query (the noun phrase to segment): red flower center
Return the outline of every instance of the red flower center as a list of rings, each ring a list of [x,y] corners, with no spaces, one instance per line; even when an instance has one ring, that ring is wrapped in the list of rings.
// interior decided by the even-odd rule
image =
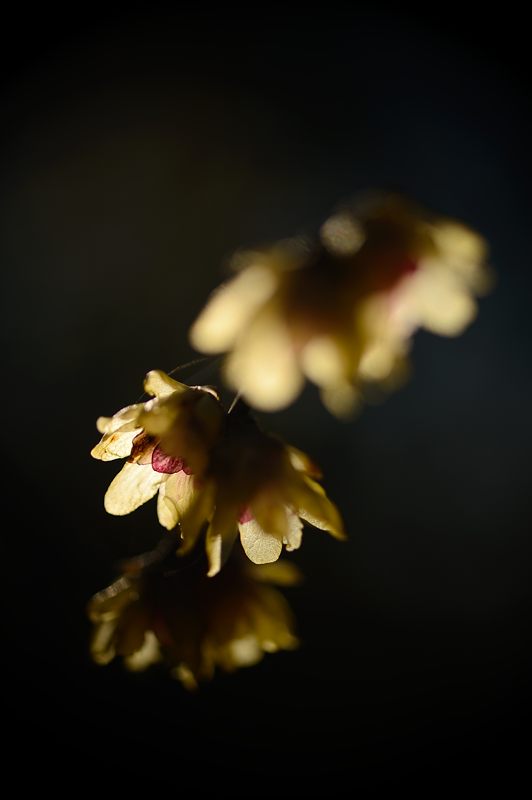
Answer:
[[[188,475],[192,474],[190,469],[183,458],[176,458],[165,453],[159,445],[157,445],[152,452],[151,463],[153,470],[160,473],[173,474],[182,471]]]

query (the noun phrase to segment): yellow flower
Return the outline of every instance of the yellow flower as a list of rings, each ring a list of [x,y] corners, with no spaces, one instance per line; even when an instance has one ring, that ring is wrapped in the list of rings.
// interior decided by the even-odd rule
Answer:
[[[335,413],[344,414],[357,402],[362,388],[369,383],[392,384],[404,367],[413,332],[422,327],[439,334],[451,336],[459,334],[476,315],[475,295],[487,289],[486,245],[479,236],[458,222],[435,218],[394,196],[367,203],[357,211],[342,211],[325,222],[316,241],[296,239],[266,249],[241,255],[237,260],[238,275],[215,292],[192,327],[191,343],[204,353],[228,352],[224,367],[226,379],[253,407],[270,412],[294,401],[307,377],[319,387],[325,404]]]
[[[210,576],[216,575],[225,561],[239,532],[243,549],[250,560],[258,565],[273,562],[279,558],[284,544],[289,551],[300,547],[304,520],[340,539],[345,538],[341,517],[336,507],[327,497],[322,487],[314,478],[318,476],[316,468],[305,454],[287,446],[279,440],[261,431],[249,414],[244,404],[237,404],[235,410],[227,416],[223,432],[211,450],[209,463],[201,479],[196,481],[196,493],[180,520],[184,554],[194,547],[203,528],[204,522],[208,522],[206,542]]]
[[[209,387],[189,387],[172,379],[164,372],[153,370],[147,374],[144,384],[144,391],[153,397],[150,401],[125,407],[110,418],[98,418],[97,428],[103,435],[101,441],[92,449],[91,456],[104,461],[127,457],[127,462],[111,483],[105,495],[104,504],[107,511],[115,515],[127,515],[158,493],[157,511],[159,522],[167,529],[173,529],[194,496],[194,475],[200,475],[206,464],[209,450],[221,427],[224,414],[215,392]]]
[[[260,567],[251,566],[239,553],[235,553],[221,574],[213,579],[206,578],[204,564],[179,562],[172,553],[154,567],[153,559],[149,557],[145,566],[134,561],[127,565],[126,573],[110,586],[92,598],[88,607],[88,614],[94,625],[91,643],[91,655],[98,664],[107,664],[116,656],[122,656],[126,667],[132,670],[142,670],[159,661],[163,661],[188,689],[196,688],[199,682],[212,678],[216,668],[228,671],[258,663],[266,653],[296,648],[297,644],[292,613],[282,594],[267,583],[290,586],[298,581],[300,575],[293,565],[286,562]]]

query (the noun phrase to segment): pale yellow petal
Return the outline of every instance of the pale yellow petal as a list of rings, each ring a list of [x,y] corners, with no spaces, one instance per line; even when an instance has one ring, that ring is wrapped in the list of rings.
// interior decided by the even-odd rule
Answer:
[[[124,658],[124,663],[127,669],[131,671],[143,671],[154,663],[158,662],[161,658],[161,654],[159,644],[155,634],[151,631],[145,631],[144,640],[141,648],[131,655]]]
[[[178,553],[184,555],[192,550],[196,543],[199,535],[204,524],[211,519],[214,508],[214,487],[210,483],[193,493],[191,501],[186,509],[183,513],[180,519],[181,534],[183,541]]]
[[[212,577],[218,573],[226,561],[232,548],[237,535],[237,525],[238,509],[231,506],[230,504],[218,503],[207,531],[206,540],[206,549],[209,565],[208,576]]]
[[[249,572],[254,579],[262,582],[275,584],[281,586],[291,586],[296,585],[303,580],[303,575],[297,566],[291,562],[284,559],[280,559],[275,562],[261,565],[249,565]]]
[[[330,501],[321,485],[306,476],[302,476],[303,480],[298,485],[293,494],[294,506],[297,513],[301,518],[317,528],[330,532],[335,538],[342,539],[346,538],[341,517],[335,505]]]
[[[335,339],[329,336],[319,336],[311,339],[301,350],[300,357],[303,371],[308,378],[319,386],[325,386],[341,381],[348,374],[349,365],[344,352]]]
[[[91,639],[90,648],[91,656],[96,663],[103,665],[110,663],[116,654],[113,640],[116,627],[116,621],[106,621],[96,625],[93,631]]]
[[[489,275],[484,265],[487,255],[487,246],[485,241],[477,234],[461,224],[449,221],[432,226],[431,234],[440,252],[439,254],[449,268],[457,274],[473,289],[477,292],[482,292],[489,284]]]
[[[272,271],[263,265],[255,264],[244,270],[231,281],[223,285],[212,295],[204,309],[192,327],[190,333],[190,341],[198,351],[208,353],[219,353],[230,349],[234,344],[238,335],[254,316],[259,306],[268,300],[275,288],[276,280]]]
[[[91,451],[91,456],[96,459],[104,461],[109,461],[127,457],[131,454],[133,440],[142,429],[140,428],[135,428],[130,431],[116,431],[112,433],[105,434],[100,441]]]
[[[181,392],[187,390],[188,386],[172,379],[168,374],[160,370],[152,370],[147,373],[144,382],[144,391],[148,394],[157,398],[163,398],[177,391]]]
[[[251,633],[246,636],[241,638],[232,640],[228,645],[228,655],[233,667],[240,667],[251,666],[259,662],[263,656],[263,649],[255,634]]]
[[[287,446],[286,449],[287,450],[291,465],[297,470],[305,473],[317,478],[321,477],[321,471],[319,468],[306,453],[292,446]]]
[[[255,519],[249,521],[238,525],[240,533],[241,543],[246,554],[251,561],[256,564],[263,564],[276,561],[280,556],[282,549],[282,540],[277,536],[267,533],[263,530]]]
[[[181,517],[186,511],[192,502],[194,494],[194,477],[181,471],[176,473],[168,475],[167,479],[160,484],[157,506],[158,519],[161,525],[169,530],[173,529]]]
[[[189,691],[194,691],[198,689],[198,683],[192,671],[188,666],[182,663],[172,670],[172,676],[179,680],[185,689]]]
[[[161,483],[167,476],[156,472],[148,465],[141,465],[134,463],[126,463],[122,469],[110,484],[104,499],[104,505],[107,512],[114,515],[123,515],[128,514],[153,497],[156,493]]]
[[[264,411],[273,411],[289,405],[301,391],[303,384],[303,376],[297,361],[289,331],[273,310],[258,316],[250,326],[245,335],[239,338],[232,353],[228,357],[225,367],[227,381],[232,387],[241,392],[248,403],[255,408]]]
[[[360,393],[355,386],[346,381],[342,381],[322,388],[320,394],[324,406],[333,414],[339,418],[344,419],[351,419],[360,409],[362,397]]]
[[[96,424],[97,429],[101,433],[112,433],[117,430],[131,430],[137,426],[137,418],[139,413],[142,409],[142,404],[133,404],[123,408],[111,417],[99,417]]]
[[[289,552],[297,549],[301,546],[302,538],[302,531],[303,525],[298,515],[287,509],[288,525],[288,530],[283,538],[283,542],[286,546],[286,550]]]
[[[453,336],[460,334],[476,315],[477,305],[469,289],[465,288],[453,274],[438,267],[426,264],[424,269],[420,271],[412,285],[412,299],[420,326],[440,335]]]

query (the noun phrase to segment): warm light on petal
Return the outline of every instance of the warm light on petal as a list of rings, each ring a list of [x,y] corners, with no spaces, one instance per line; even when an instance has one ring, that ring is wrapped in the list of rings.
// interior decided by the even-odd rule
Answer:
[[[161,660],[161,654],[159,644],[157,639],[153,632],[149,630],[145,632],[143,644],[140,649],[125,658],[124,662],[127,668],[131,671],[143,671],[153,664]]]
[[[286,550],[289,552],[297,549],[301,546],[303,525],[298,515],[287,509],[288,523],[288,531],[283,539],[283,542],[286,546]]]
[[[274,315],[267,313],[255,318],[244,339],[238,340],[226,363],[226,377],[231,386],[239,390],[252,406],[263,411],[273,411],[289,405],[299,393],[303,384],[303,377],[299,370],[291,339],[287,328]]]
[[[102,439],[91,451],[91,456],[96,459],[104,461],[109,461],[127,457],[131,454],[133,441],[141,429],[136,428],[131,431],[118,431],[105,435]]]
[[[167,476],[153,471],[150,465],[145,466],[127,462],[111,483],[104,498],[104,506],[108,513],[119,516],[128,514],[152,498],[156,493],[162,481]]]
[[[281,586],[291,586],[299,584],[303,579],[302,573],[296,565],[291,562],[284,559],[280,559],[271,563],[260,565],[249,565],[250,573],[255,580],[263,581]]]
[[[147,373],[144,382],[144,391],[148,394],[157,398],[163,398],[175,392],[182,392],[188,390],[188,386],[172,379],[171,377],[161,370],[152,370]]]
[[[242,546],[246,554],[251,561],[256,564],[264,564],[276,561],[280,556],[282,549],[282,540],[276,536],[265,532],[255,519],[249,521],[238,525]]]
[[[226,284],[221,286],[210,298],[205,308],[191,328],[190,339],[193,346],[201,352],[210,353],[218,353],[230,349],[234,344],[240,331],[253,317],[258,307],[270,297],[275,288],[276,280],[272,271],[264,266],[256,264],[247,268]]]
[[[295,492],[296,506],[297,512],[300,517],[315,527],[329,532],[336,538],[342,540],[346,538],[342,520],[337,508],[328,498],[320,484],[303,475],[303,480]]]
[[[194,495],[194,477],[181,471],[170,475],[160,484],[157,506],[157,512],[159,521],[162,526],[169,530],[173,529],[179,520],[187,510],[192,502]]]

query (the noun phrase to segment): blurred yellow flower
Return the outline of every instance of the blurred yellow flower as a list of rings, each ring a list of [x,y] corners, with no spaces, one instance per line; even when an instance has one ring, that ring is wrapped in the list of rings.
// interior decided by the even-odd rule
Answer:
[[[147,567],[137,566],[135,561],[126,566],[126,573],[107,588],[93,597],[88,606],[88,613],[93,625],[91,652],[94,662],[107,665],[115,656],[122,656],[126,667],[132,670],[142,670],[159,661],[166,664],[187,689],[195,689],[199,682],[212,679],[216,668],[227,671],[255,664],[267,653],[293,649],[297,646],[292,613],[283,595],[267,583],[289,586],[299,581],[299,573],[293,565],[286,562],[255,568],[237,552],[232,557],[223,572],[214,579],[205,578],[205,565],[177,560],[173,554],[154,567],[150,559]]]
[[[208,521],[206,544],[210,576],[216,575],[225,561],[239,532],[243,549],[250,560],[257,564],[274,562],[279,558],[284,544],[289,551],[300,547],[304,520],[340,539],[345,538],[341,517],[336,507],[327,497],[323,488],[314,478],[319,476],[316,468],[306,455],[260,430],[244,404],[238,404],[227,417],[223,432],[211,450],[209,463],[201,479],[195,482],[196,492],[180,519],[184,554],[195,546],[204,525]]]
[[[219,432],[224,414],[215,392],[209,387],[189,387],[172,379],[162,371],[153,370],[147,374],[144,384],[145,393],[153,396],[151,400],[123,408],[110,418],[100,417],[97,422],[98,429],[104,436],[91,452],[92,457],[106,461],[127,457],[127,462],[111,483],[105,495],[104,504],[109,514],[122,515],[130,513],[158,493],[157,511],[160,524],[169,530],[174,527],[194,496],[194,475],[200,475],[207,462],[208,451]]]
[[[214,293],[190,331],[191,344],[203,353],[228,353],[224,366],[226,379],[253,407],[269,412],[290,404],[300,392],[306,377],[320,388],[324,403],[333,413],[345,414],[357,404],[362,388],[369,383],[392,386],[403,373],[412,335],[419,327],[446,336],[458,335],[476,315],[475,295],[487,290],[489,279],[485,265],[486,245],[482,238],[458,222],[431,216],[394,195],[364,203],[359,209],[339,212],[324,223],[317,242],[302,238],[283,242],[267,249],[241,254],[235,264],[238,274]]]

